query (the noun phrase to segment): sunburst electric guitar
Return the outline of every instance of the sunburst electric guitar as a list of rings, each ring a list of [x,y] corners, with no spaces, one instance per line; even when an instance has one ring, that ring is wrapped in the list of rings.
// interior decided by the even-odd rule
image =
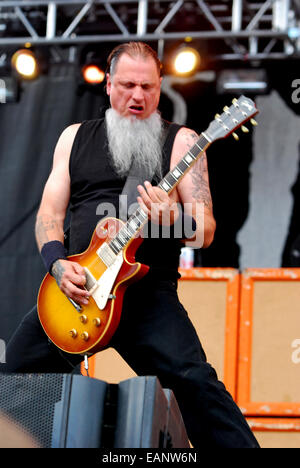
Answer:
[[[149,267],[135,261],[135,253],[143,238],[138,235],[149,219],[142,209],[138,208],[126,222],[113,218],[105,218],[98,223],[93,234],[89,247],[85,252],[68,257],[69,260],[77,262],[84,267],[86,274],[86,281],[85,288],[90,292],[89,305],[79,305],[62,293],[51,274],[46,274],[41,285],[38,296],[38,315],[43,328],[50,340],[59,348],[69,353],[89,355],[106,348],[118,326],[122,310],[123,297],[128,285],[141,279],[148,272]],[[234,137],[238,138],[234,131],[241,126],[243,131],[249,131],[243,124],[249,120],[255,125],[253,118],[258,111],[253,101],[241,95],[240,99],[234,99],[232,105],[224,108],[224,112],[213,120],[206,131],[201,134],[197,142],[171,171],[160,182],[159,187],[169,194],[206,149],[216,140],[226,137],[232,133]]]

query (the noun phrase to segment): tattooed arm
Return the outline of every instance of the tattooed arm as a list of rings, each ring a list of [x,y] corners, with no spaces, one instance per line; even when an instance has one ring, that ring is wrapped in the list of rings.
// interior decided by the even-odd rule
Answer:
[[[197,230],[195,238],[188,244],[195,247],[207,247],[212,243],[216,226],[215,220],[213,214],[213,207],[209,184],[209,179],[206,154],[204,152],[183,178],[176,188],[177,197],[177,201],[181,202],[186,213],[194,217],[197,223]],[[171,168],[175,166],[188,151],[198,141],[199,137],[194,131],[187,128],[182,128],[176,136],[172,152],[171,161]]]
[[[53,165],[51,172],[45,186],[40,206],[37,215],[35,229],[35,235],[39,250],[40,252],[44,244],[53,240],[57,240],[63,243],[64,239],[64,221],[69,200],[70,194],[69,159],[74,139],[80,124],[76,124],[65,129],[57,143],[54,154]],[[87,298],[88,294],[81,288],[85,282],[84,270],[78,263],[67,260],[59,259],[53,264],[51,272],[60,288],[67,296],[80,303],[87,303]]]
[[[37,215],[35,229],[36,240],[40,251],[45,243],[54,240],[58,240],[63,242],[64,236],[64,231],[63,233],[65,215],[69,200],[70,192],[70,182],[68,166],[69,162],[70,147],[72,140],[71,136],[72,132],[67,128],[62,134],[56,146],[54,154],[52,170],[46,183],[41,202]]]

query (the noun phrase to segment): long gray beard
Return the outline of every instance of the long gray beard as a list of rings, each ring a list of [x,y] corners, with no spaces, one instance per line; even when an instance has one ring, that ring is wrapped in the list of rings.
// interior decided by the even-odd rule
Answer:
[[[106,120],[109,149],[112,156],[114,167],[116,171],[121,177],[125,177],[128,173],[134,158],[138,166],[146,169],[148,174],[155,174],[158,178],[162,178],[162,145],[163,123],[159,113],[154,113],[146,119],[140,119],[120,116],[114,109],[110,108],[106,112],[105,116]]]

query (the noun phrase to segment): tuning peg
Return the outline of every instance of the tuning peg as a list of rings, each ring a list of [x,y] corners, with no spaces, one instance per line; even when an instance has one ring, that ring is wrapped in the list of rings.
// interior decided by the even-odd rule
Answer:
[[[241,128],[241,130],[245,133],[249,133],[249,129],[246,127],[242,125]]]
[[[223,108],[224,112],[229,113],[230,113],[229,107],[227,106],[226,106]]]
[[[253,126],[257,126],[258,124],[256,120],[252,118],[251,117],[250,121]]]
[[[234,132],[233,131],[232,135],[237,142],[239,140],[239,136]]]
[[[219,119],[220,118],[220,114],[216,114],[215,117],[215,119]]]
[[[232,101],[233,104],[236,104],[238,101],[235,97]]]

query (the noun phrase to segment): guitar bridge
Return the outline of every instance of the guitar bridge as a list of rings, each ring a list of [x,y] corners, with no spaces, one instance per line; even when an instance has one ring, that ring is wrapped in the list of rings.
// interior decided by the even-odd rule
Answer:
[[[97,281],[92,274],[88,269],[89,268],[84,267],[85,272],[86,276],[86,282],[84,286],[84,287],[88,292],[93,293],[94,290],[98,287],[98,283]]]

